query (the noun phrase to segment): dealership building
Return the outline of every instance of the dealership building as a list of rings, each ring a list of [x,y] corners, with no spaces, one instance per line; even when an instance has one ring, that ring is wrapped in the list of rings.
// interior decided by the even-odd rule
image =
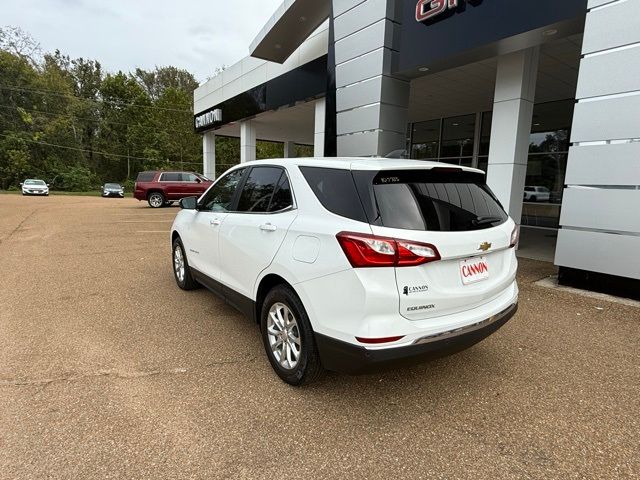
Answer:
[[[285,156],[293,156],[296,144],[312,146],[315,156],[401,156],[480,168],[487,172],[487,182],[510,215],[521,225],[521,254],[552,261],[560,267],[560,282],[640,296],[640,19],[640,0],[285,0],[250,44],[248,56],[199,87],[194,94],[195,130],[203,134],[204,174],[215,176],[215,136],[239,137],[241,162],[256,159],[256,140],[283,142]]]

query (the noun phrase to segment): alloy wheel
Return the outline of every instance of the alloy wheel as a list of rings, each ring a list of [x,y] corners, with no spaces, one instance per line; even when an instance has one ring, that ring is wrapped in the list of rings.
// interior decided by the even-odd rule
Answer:
[[[281,302],[277,302],[272,305],[269,311],[267,319],[267,331],[268,339],[272,354],[281,367],[288,370],[294,369],[298,364],[301,354],[301,336],[299,326],[293,313],[288,306]]]
[[[177,278],[180,283],[184,282],[185,276],[185,268],[184,259],[180,245],[176,245],[174,251],[174,270]]]
[[[161,207],[164,203],[161,195],[157,194],[152,194],[149,198],[149,203],[150,203],[152,207],[157,208]]]

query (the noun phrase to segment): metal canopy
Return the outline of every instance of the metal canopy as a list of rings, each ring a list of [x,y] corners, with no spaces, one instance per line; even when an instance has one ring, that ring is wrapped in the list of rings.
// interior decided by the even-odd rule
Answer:
[[[331,12],[331,0],[285,0],[266,24],[250,45],[250,56],[283,64],[289,56],[328,18]]]

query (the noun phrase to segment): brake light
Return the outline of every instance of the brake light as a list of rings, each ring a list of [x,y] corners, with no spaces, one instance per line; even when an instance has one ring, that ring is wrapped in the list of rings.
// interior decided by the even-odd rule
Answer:
[[[516,225],[513,230],[511,234],[510,240],[510,244],[509,248],[513,248],[514,247],[518,244],[519,238],[519,227],[520,226]]]
[[[355,268],[374,267],[389,267],[416,266],[441,259],[439,252],[434,245],[429,244],[373,235],[361,233],[347,232],[341,232],[336,235],[338,241],[351,265]]]

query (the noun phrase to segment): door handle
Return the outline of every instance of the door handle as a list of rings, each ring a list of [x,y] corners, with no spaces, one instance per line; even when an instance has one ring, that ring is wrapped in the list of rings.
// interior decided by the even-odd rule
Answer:
[[[217,219],[211,219],[210,221],[210,225],[213,226],[219,226],[221,224],[221,220],[216,218]]]
[[[264,231],[276,231],[277,227],[274,225],[270,223],[268,223],[260,225],[260,229]]]

